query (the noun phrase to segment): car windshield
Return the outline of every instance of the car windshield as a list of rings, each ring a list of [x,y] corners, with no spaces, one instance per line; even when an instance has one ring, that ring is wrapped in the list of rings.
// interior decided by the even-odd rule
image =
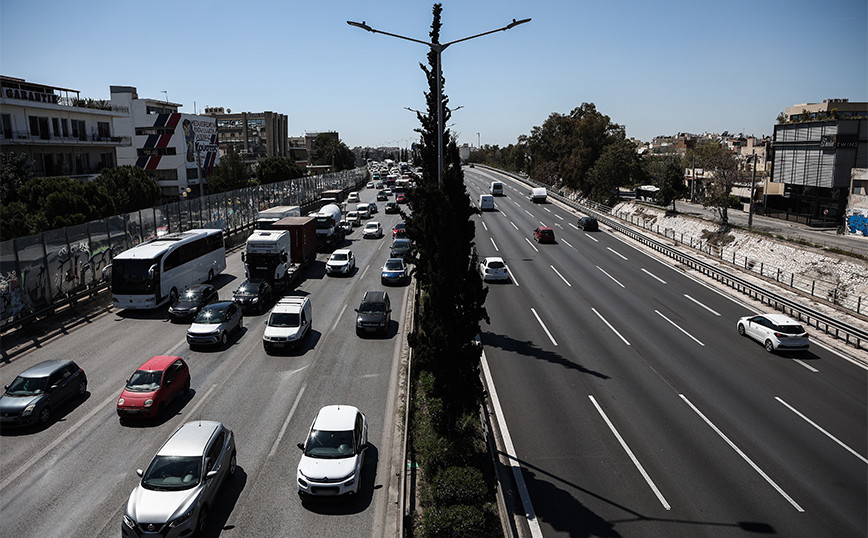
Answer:
[[[273,327],[300,327],[300,317],[298,313],[272,313],[269,318],[267,325]]]
[[[131,377],[126,386],[126,390],[134,392],[149,392],[156,391],[160,386],[163,371],[153,371],[137,370]]]
[[[327,458],[331,459],[344,458],[354,455],[353,440],[353,433],[351,430],[345,431],[336,431],[312,430],[305,447],[305,455],[316,458]]]
[[[198,302],[202,299],[203,295],[200,290],[185,290],[180,296],[178,300],[181,302]]]
[[[395,259],[388,259],[385,265],[385,269],[389,271],[399,271],[403,269],[403,264],[401,260]]]
[[[487,267],[490,269],[497,269],[504,268],[505,266],[503,262],[497,261],[492,261],[488,262]]]
[[[405,249],[409,248],[409,240],[397,240],[393,242],[392,248],[400,248]]]
[[[385,303],[377,302],[363,302],[360,306],[359,311],[360,313],[377,314],[384,314],[386,310]]]
[[[778,331],[785,334],[794,335],[799,335],[805,332],[804,328],[800,325],[782,325],[777,327]]]
[[[198,313],[195,319],[195,323],[200,324],[218,324],[224,322],[224,312],[220,310],[214,309],[204,309]]]
[[[348,255],[345,253],[334,253],[331,257],[332,261],[345,261],[348,259]]]
[[[32,396],[42,394],[44,393],[47,387],[48,377],[32,378],[18,376],[9,386],[6,390],[6,394],[12,396]]]
[[[235,295],[250,296],[257,295],[259,290],[259,285],[251,283],[245,282],[235,291]]]
[[[376,224],[367,224],[365,228],[367,229],[365,230],[374,230],[378,229],[378,225]]]
[[[201,457],[162,456],[157,455],[143,475],[141,485],[147,489],[154,490],[181,490],[193,488],[199,483],[201,471]]]

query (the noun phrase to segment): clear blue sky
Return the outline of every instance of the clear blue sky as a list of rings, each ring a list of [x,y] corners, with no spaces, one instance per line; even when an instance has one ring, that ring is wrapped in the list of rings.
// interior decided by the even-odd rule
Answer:
[[[443,54],[444,88],[455,111],[452,120],[460,143],[508,145],[544,122],[551,113],[566,113],[587,101],[627,129],[627,135],[646,141],[660,134],[719,132],[771,135],[777,115],[789,106],[833,97],[868,102],[868,3],[864,0],[733,0],[726,2],[686,0],[581,2],[570,0],[445,0],[441,41],[446,42],[502,27],[513,19],[532,18],[531,23],[449,47]],[[434,1],[411,0],[361,1],[212,0],[207,2],[152,0],[148,2],[106,1],[0,0],[0,74],[80,90],[83,97],[109,99],[109,85],[136,86],[140,96],[177,102],[187,114],[207,106],[221,106],[234,112],[271,110],[288,115],[291,135],[335,129],[348,146],[406,145],[418,138],[416,116],[403,107],[423,109],[426,80],[418,65],[426,60],[427,47],[350,27],[346,20],[365,21],[374,28],[428,41]]]

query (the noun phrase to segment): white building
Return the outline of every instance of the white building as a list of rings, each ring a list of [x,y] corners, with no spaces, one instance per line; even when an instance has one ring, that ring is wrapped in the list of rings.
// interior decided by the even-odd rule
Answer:
[[[30,82],[17,78],[0,75],[0,119],[2,123],[2,137],[0,141],[0,151],[7,153],[26,154],[36,177],[68,176],[73,178],[90,179],[97,176],[101,169],[117,166],[116,149],[131,149],[130,133],[120,131],[112,124],[116,121],[129,118],[129,109],[101,100],[80,97],[80,91]]]
[[[160,100],[139,98],[135,87],[125,86],[111,86],[111,104],[129,108],[129,116],[115,119],[115,130],[132,135],[133,145],[117,149],[118,165],[132,165],[140,167],[156,180],[164,197],[173,198],[189,196],[196,197],[203,194],[202,185],[207,183],[206,179],[219,160],[217,140],[217,126],[215,118],[206,116],[178,113],[181,104]]]

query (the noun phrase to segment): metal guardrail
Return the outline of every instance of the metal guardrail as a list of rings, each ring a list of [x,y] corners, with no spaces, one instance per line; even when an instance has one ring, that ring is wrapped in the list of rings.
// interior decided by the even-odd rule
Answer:
[[[485,168],[507,175],[525,183],[546,188],[549,196],[573,208],[596,218],[613,229],[641,243],[738,291],[802,321],[859,349],[868,349],[868,331],[821,312],[803,303],[792,300],[720,268],[678,250],[637,231],[616,220],[609,207],[594,203],[584,205],[549,190],[547,186],[524,177],[487,166]]]

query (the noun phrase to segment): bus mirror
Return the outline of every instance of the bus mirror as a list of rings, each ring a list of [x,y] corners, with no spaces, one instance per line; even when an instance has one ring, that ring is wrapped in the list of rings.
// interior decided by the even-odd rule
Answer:
[[[155,264],[151,266],[148,271],[148,278],[152,280],[154,278],[154,274],[158,265]]]
[[[241,258],[243,263],[246,263],[246,254],[243,250],[241,253]]]
[[[110,264],[105,267],[105,268],[102,269],[102,277],[105,278],[106,278],[107,271],[112,267],[112,264]]]

